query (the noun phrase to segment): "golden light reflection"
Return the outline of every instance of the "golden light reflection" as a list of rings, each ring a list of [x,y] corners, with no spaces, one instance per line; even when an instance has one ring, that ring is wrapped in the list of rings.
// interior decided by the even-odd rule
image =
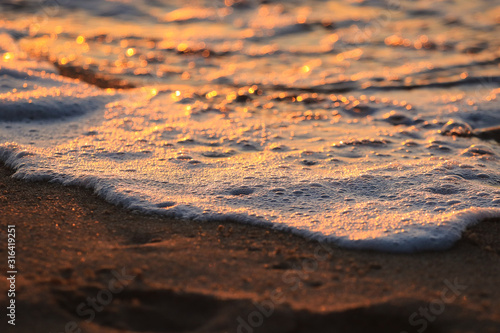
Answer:
[[[126,53],[128,57],[132,57],[134,54],[135,56],[136,50],[133,48],[128,48],[126,52]]]
[[[226,96],[226,100],[230,102],[236,99],[237,97],[237,96],[236,92],[232,92],[230,93]]]
[[[3,59],[4,61],[8,61],[12,59],[13,59],[13,54],[9,52],[8,52],[3,55]]]
[[[188,44],[184,43],[180,43],[177,47],[177,49],[179,52],[183,52],[187,50],[188,48]]]
[[[206,98],[209,99],[213,98],[217,96],[217,91],[213,90],[215,91],[212,91],[206,94]]]
[[[297,23],[302,24],[306,23],[307,19],[307,16],[305,15],[299,15],[297,18]]]
[[[85,37],[80,35],[80,37],[79,35],[76,39],[76,43],[80,45],[84,43],[85,41]]]

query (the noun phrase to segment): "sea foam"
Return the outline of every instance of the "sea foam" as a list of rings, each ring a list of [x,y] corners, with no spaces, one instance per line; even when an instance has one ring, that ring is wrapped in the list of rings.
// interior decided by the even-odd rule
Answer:
[[[216,112],[198,114],[185,112],[186,108],[173,90],[166,88],[158,92],[146,89],[130,92],[127,97],[107,104],[99,123],[71,134],[71,122],[57,122],[58,132],[45,133],[46,123],[13,123],[8,130],[10,141],[23,141],[16,137],[17,128],[29,129],[37,138],[33,145],[5,144],[0,145],[1,158],[16,171],[14,178],[52,181],[91,188],[100,196],[108,201],[132,210],[191,220],[230,220],[267,225],[297,233],[312,238],[332,241],[345,247],[401,252],[447,249],[458,239],[465,227],[486,217],[498,217],[500,213],[499,197],[498,145],[473,138],[454,138],[437,135],[438,129],[412,129],[410,136],[399,127],[382,122],[373,133],[359,125],[359,135],[373,134],[364,139],[354,139],[356,134],[339,131],[339,123],[300,121],[267,115],[250,115],[240,111],[226,116]],[[36,141],[47,142],[44,137],[50,138],[55,145],[39,148]],[[298,135],[284,134],[284,129],[291,126]],[[324,139],[316,141],[320,131]],[[54,109],[54,119],[61,115]],[[410,145],[407,136],[413,137]]]

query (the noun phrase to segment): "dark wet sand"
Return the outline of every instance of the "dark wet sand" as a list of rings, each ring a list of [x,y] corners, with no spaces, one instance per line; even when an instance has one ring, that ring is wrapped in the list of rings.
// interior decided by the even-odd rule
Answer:
[[[415,332],[426,327],[425,332],[500,332],[500,220],[484,221],[466,232],[462,241],[449,251],[404,255],[378,253],[330,248],[329,254],[318,244],[296,236],[252,226],[230,223],[198,223],[137,215],[108,204],[87,190],[54,184],[26,182],[10,178],[12,171],[0,166],[1,260],[6,261],[6,224],[15,224],[17,232],[17,319],[15,328],[7,326],[5,314],[7,281],[0,281],[1,332],[65,332],[66,324],[69,332],[144,332]],[[120,291],[109,292],[110,282],[114,282],[113,270],[135,277]],[[110,294],[109,304],[94,310],[84,303],[78,315],[77,309],[81,303],[97,296],[106,303]],[[255,302],[265,305],[263,312],[258,312]],[[454,290],[450,290],[449,284],[458,283]],[[408,323],[413,313],[414,326]],[[87,322],[93,312],[96,317]],[[446,305],[440,300],[447,297]]]

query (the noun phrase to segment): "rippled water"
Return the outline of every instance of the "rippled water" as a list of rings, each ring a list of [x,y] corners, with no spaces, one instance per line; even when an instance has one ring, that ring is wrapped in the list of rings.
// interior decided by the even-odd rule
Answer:
[[[15,177],[48,180],[91,187],[107,200],[131,209],[196,220],[227,219],[268,224],[312,237],[329,239],[343,246],[393,251],[412,251],[447,248],[458,239],[465,226],[485,217],[500,216],[499,131],[491,128],[500,125],[500,66],[500,6],[491,1],[293,1],[284,3],[228,0],[224,1],[84,1],[45,7],[33,2],[3,1],[0,25],[0,157],[17,170]]]

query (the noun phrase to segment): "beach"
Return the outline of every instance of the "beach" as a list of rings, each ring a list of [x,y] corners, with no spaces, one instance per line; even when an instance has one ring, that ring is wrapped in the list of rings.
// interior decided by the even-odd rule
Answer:
[[[0,254],[4,278],[0,280],[0,332],[123,332],[289,332],[500,333],[500,5],[492,1],[378,0],[305,0],[281,1],[247,0],[140,0],[32,1],[5,0],[0,2]]]
[[[2,238],[8,224],[16,224],[18,273],[17,284],[17,320],[14,329],[2,320],[0,327],[8,332],[64,332],[69,322],[68,331],[97,332],[358,332],[415,332],[425,327],[425,332],[497,332],[500,325],[500,225],[498,220],[484,221],[469,229],[455,246],[448,251],[411,254],[397,254],[345,250],[329,244],[322,245],[291,234],[260,227],[226,221],[222,223],[200,223],[136,214],[104,202],[88,190],[40,182],[28,182],[10,178],[12,171],[2,166],[0,184]],[[110,299],[102,293],[117,276],[123,279],[123,288]],[[101,299],[107,306],[102,306],[97,302],[93,317],[87,298]],[[6,281],[2,280],[2,290],[6,289]],[[4,257],[6,251],[3,247],[0,251]]]

